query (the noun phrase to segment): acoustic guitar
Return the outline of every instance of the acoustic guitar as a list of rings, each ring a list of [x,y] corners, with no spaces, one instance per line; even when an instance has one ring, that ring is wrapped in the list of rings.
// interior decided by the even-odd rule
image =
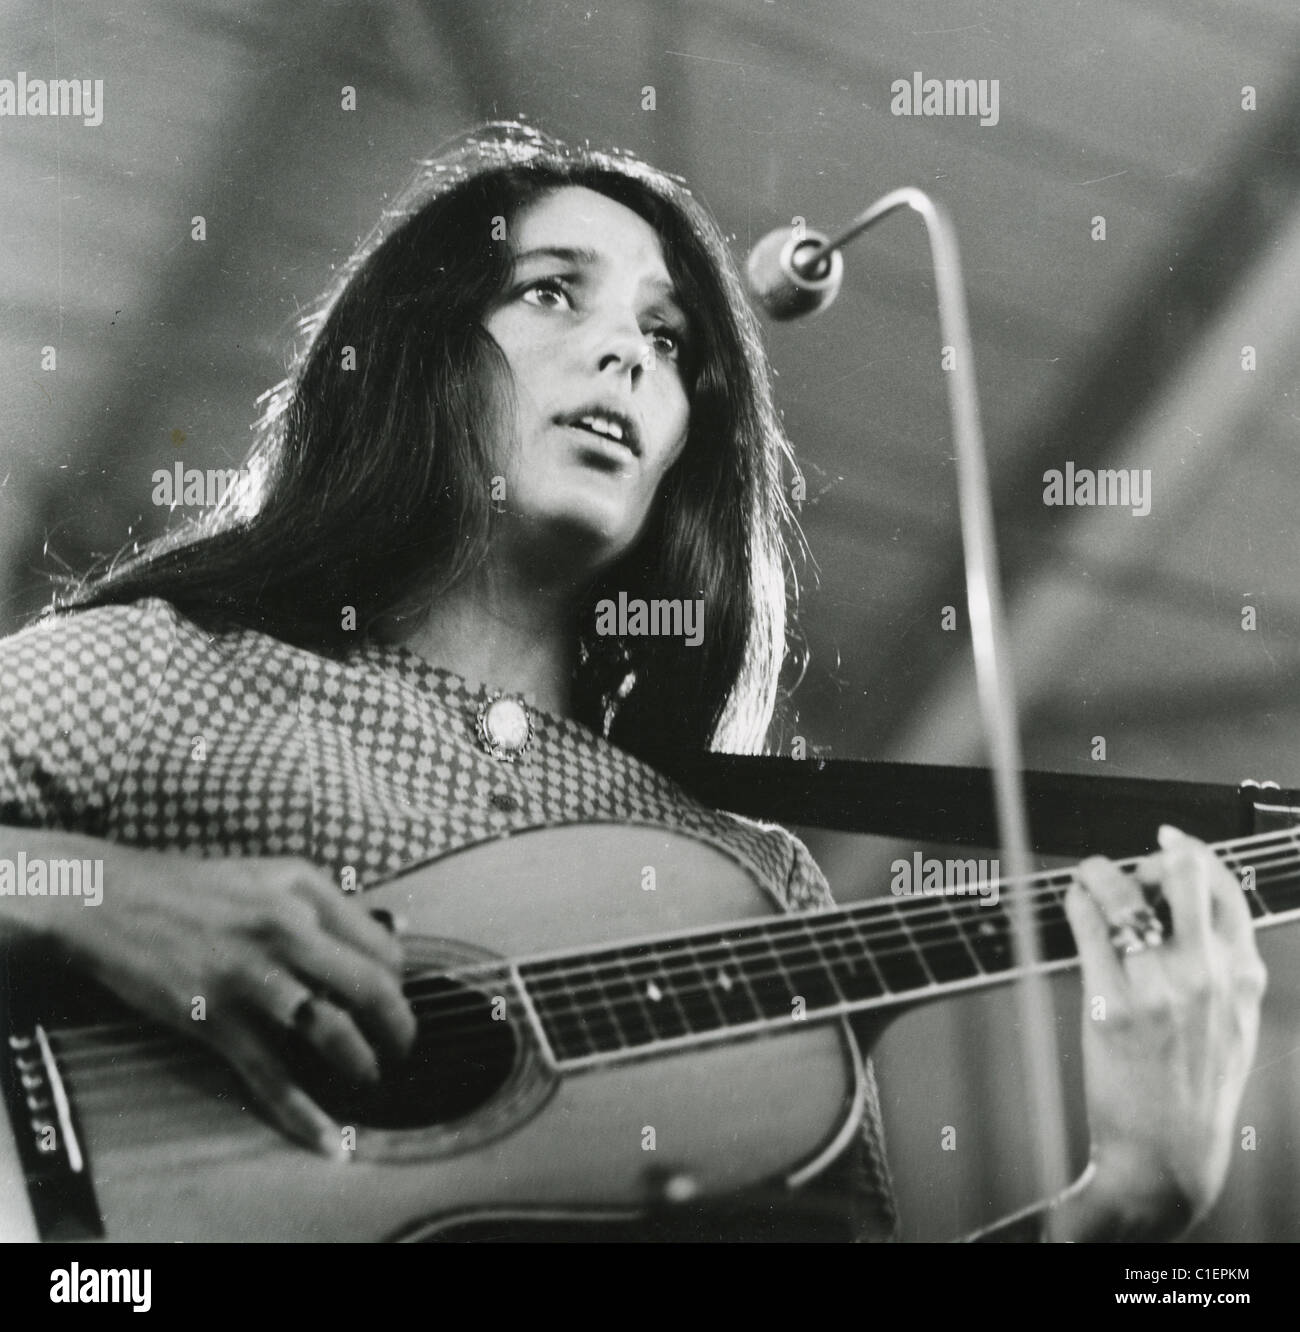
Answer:
[[[1021,974],[1013,956],[1009,900],[1024,893],[1038,924],[1043,971],[1077,962],[1062,904],[1068,870],[1002,885],[996,906],[977,895],[880,898],[804,915],[776,915],[748,869],[712,843],[654,826],[580,824],[523,832],[433,860],[365,892],[366,905],[405,917],[406,989],[420,1028],[413,1052],[372,1087],[352,1086],[303,1050],[294,1067],[303,1086],[340,1124],[342,1159],[334,1161],[288,1142],[255,1112],[235,1075],[202,1045],[114,1010],[62,1014],[56,995],[20,986],[6,1017],[3,1087],[9,1133],[0,1124],[0,1235],[6,1238],[148,1241],[334,1241],[461,1238],[503,1223],[539,1229],[566,1218],[624,1221],[759,1189],[792,1196],[835,1162],[854,1134],[862,1111],[861,1063],[848,1014],[884,1022],[909,1006],[1008,981]],[[1221,843],[1213,849],[1240,878],[1258,927],[1300,916],[1300,840],[1291,829]]]

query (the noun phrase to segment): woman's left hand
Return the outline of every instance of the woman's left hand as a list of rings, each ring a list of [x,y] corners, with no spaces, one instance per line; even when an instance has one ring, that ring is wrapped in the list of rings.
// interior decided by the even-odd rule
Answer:
[[[1147,858],[1133,877],[1122,873],[1109,861],[1096,857],[1080,865],[1065,904],[1079,949],[1084,981],[1083,1049],[1092,1153],[1089,1171],[1052,1212],[1052,1239],[1169,1239],[1201,1219],[1222,1190],[1239,1130],[1236,1118],[1256,1047],[1266,972],[1255,944],[1253,926],[1241,886],[1205,844],[1172,828],[1160,829],[1160,851]],[[1168,905],[1173,928],[1162,938],[1141,886],[1159,890]]]

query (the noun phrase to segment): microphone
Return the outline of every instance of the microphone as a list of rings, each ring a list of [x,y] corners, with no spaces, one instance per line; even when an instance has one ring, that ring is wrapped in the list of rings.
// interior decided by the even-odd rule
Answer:
[[[752,250],[747,260],[746,269],[751,294],[773,319],[784,321],[823,311],[837,297],[843,278],[843,260],[839,249],[828,249],[828,238],[820,232],[783,227],[768,233]]]
[[[955,236],[945,215],[925,193],[913,187],[902,187],[882,196],[830,238],[809,228],[781,228],[766,235],[751,251],[746,266],[751,295],[772,318],[784,321],[825,310],[839,292],[843,274],[842,247],[890,214],[908,206],[920,214],[927,224],[937,271],[943,261],[957,262]],[[949,312],[954,313],[950,292],[941,281],[939,295],[941,322],[949,322]],[[958,276],[957,302],[963,302]],[[958,321],[964,324],[964,307]]]
[[[993,513],[974,371],[974,359],[956,233],[945,212],[922,190],[905,186],[881,197],[830,238],[804,229],[782,228],[764,237],[752,250],[746,265],[752,296],[777,321],[825,310],[839,291],[843,270],[840,247],[903,207],[917,212],[925,222],[935,283],[958,479],[959,511],[978,698],[993,774],[998,827],[1005,868],[1004,883],[1027,880],[1031,866],[1018,724],[1015,712],[993,528]],[[1038,1168],[1041,1194],[1052,1197],[1064,1187],[1069,1175],[1050,992],[1041,973],[1041,948],[1028,892],[1013,892],[1010,912],[1015,955],[1025,974],[1019,987],[1020,1015],[1026,1034],[1031,1103],[1038,1128]]]

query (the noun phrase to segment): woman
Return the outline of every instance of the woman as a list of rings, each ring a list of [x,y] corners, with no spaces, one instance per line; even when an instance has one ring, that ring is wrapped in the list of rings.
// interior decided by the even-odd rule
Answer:
[[[334,1154],[340,1129],[294,1082],[275,1038],[287,1026],[347,1077],[366,1082],[410,1047],[415,1025],[400,985],[401,947],[350,893],[403,866],[516,829],[584,820],[651,820],[728,846],[785,910],[825,903],[826,886],[804,849],[784,833],[699,808],[653,769],[660,747],[759,749],[771,719],[784,647],[787,446],[777,422],[757,332],[718,229],[679,183],[628,157],[568,148],[519,126],[495,126],[428,167],[325,302],[295,372],[273,398],[250,466],[254,484],[196,529],[184,529],[77,589],[54,618],[3,645],[0,784],[1,854],[102,856],[106,865],[103,909],[73,912],[52,899],[0,899],[13,932],[41,935],[148,1016],[199,1035],[232,1063],[267,1114],[289,1135]],[[1049,1210],[1000,1231],[1005,1238],[1173,1236],[1205,1210],[1223,1182],[1233,1117],[1253,1051],[1263,976],[1239,889],[1200,845],[1170,832],[1145,876],[1170,902],[1172,938],[1125,961],[1116,956],[1107,923],[1151,926],[1141,889],[1101,861],[1085,867],[1069,906],[1089,991],[1110,996],[1110,1018],[1086,1031],[1094,1153],[1087,1175]],[[886,1238],[894,1223],[870,1079],[862,1136],[816,1184],[862,1237]],[[700,607],[702,634],[613,632],[604,605],[624,598]],[[737,1234],[786,1234],[761,1206],[733,1217]],[[192,1022],[194,996],[206,997],[206,1020]],[[821,1194],[807,1214],[829,1215]]]

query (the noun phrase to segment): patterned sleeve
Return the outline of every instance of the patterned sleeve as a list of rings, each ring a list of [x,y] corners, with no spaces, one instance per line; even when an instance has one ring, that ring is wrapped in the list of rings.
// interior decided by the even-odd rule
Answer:
[[[790,871],[787,880],[785,898],[788,910],[815,910],[832,908],[835,904],[827,881],[821,869],[799,838],[789,835],[793,851]]]
[[[167,670],[176,622],[167,603],[149,599],[126,606],[103,607],[46,620],[0,641],[0,823],[98,834],[129,759],[132,743]]]

